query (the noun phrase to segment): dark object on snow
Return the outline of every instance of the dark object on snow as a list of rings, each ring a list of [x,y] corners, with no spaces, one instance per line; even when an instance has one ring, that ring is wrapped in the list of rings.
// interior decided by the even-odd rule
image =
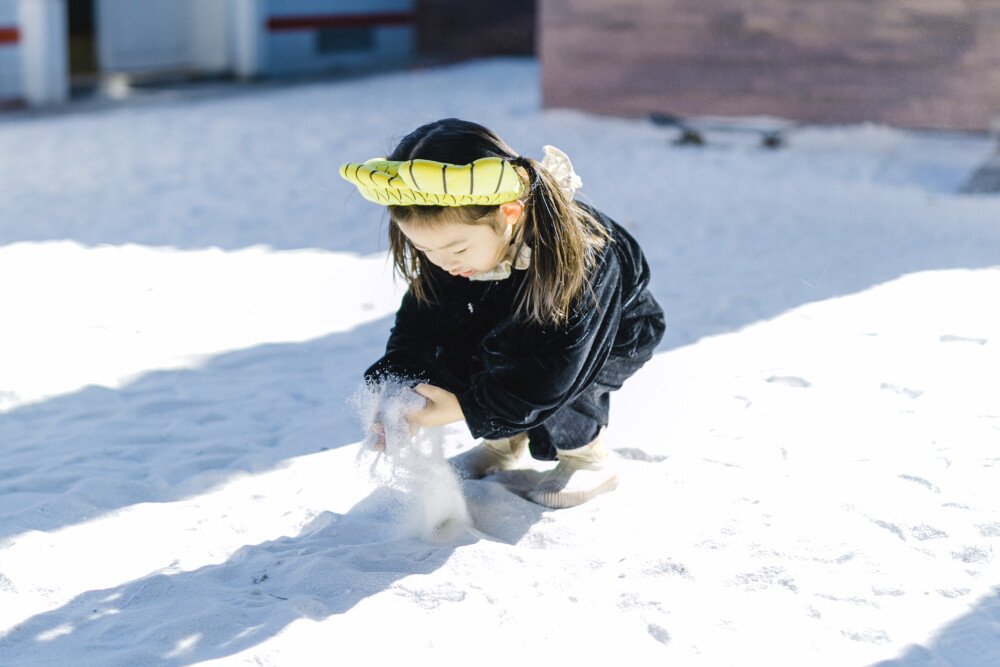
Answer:
[[[676,145],[688,145],[701,146],[710,143],[708,133],[715,133],[719,135],[736,133],[760,135],[760,146],[767,149],[778,149],[785,145],[784,131],[793,125],[784,121],[762,122],[758,119],[753,119],[749,122],[741,122],[737,119],[732,122],[697,120],[687,120],[668,114],[651,114],[650,119],[656,126],[677,128],[681,135],[672,142]]]
[[[680,137],[674,141],[675,144],[680,145],[696,145],[700,146],[705,144],[703,135],[698,131],[688,128],[683,128]]]
[[[977,169],[970,178],[960,189],[960,193],[969,194],[983,194],[1000,193],[1000,152]]]
[[[409,292],[404,297],[383,357],[365,372],[367,382],[376,382],[389,376],[413,383],[426,382],[457,394],[472,436],[496,439],[528,431],[532,456],[540,460],[555,460],[555,448],[572,449],[590,443],[608,422],[609,394],[650,359],[665,330],[664,313],[648,289],[649,269],[638,243],[621,227],[594,209],[588,209],[611,233],[612,239],[606,246],[591,277],[593,295],[586,293],[566,326],[558,328],[511,318],[527,271],[515,270],[509,278],[497,281],[472,281],[442,272],[438,303],[421,306]]]
[[[705,141],[702,133],[686,125],[681,118],[666,114],[651,114],[650,118],[654,125],[665,127],[677,127],[680,131],[680,136],[672,142],[676,145],[694,145],[699,146],[704,145]]]
[[[774,131],[776,132],[765,132],[762,139],[762,146],[766,148],[776,149],[782,147],[784,144],[784,140],[780,132]]]

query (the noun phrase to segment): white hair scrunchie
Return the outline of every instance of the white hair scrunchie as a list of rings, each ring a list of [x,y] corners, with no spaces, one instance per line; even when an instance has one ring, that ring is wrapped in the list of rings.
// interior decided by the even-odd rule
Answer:
[[[544,145],[545,156],[539,164],[554,177],[562,191],[566,194],[568,199],[572,199],[576,192],[582,185],[582,180],[574,170],[571,161],[564,152],[550,145]]]

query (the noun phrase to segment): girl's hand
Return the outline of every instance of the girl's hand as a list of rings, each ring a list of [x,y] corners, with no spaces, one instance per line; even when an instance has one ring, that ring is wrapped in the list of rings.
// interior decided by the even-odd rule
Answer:
[[[384,451],[386,447],[386,443],[385,430],[383,424],[379,421],[374,424],[367,440],[370,444],[371,449],[378,451]]]
[[[420,384],[415,387],[416,392],[427,399],[427,405],[421,409],[407,414],[407,420],[412,424],[423,427],[439,426],[465,420],[464,414],[455,394],[441,388],[426,384]]]

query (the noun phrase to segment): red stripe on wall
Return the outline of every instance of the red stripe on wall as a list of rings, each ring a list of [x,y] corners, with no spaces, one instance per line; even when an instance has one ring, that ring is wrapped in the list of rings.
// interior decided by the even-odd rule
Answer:
[[[14,27],[4,27],[0,26],[0,45],[5,44],[15,44],[19,42],[20,36],[18,28]]]
[[[339,28],[396,26],[414,24],[417,16],[413,12],[349,14],[282,17],[270,17],[267,23],[268,30],[272,32]]]

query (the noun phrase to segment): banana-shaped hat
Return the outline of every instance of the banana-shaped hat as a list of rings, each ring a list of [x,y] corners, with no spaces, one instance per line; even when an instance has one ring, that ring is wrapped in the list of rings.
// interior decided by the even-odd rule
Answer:
[[[525,185],[510,162],[498,157],[481,158],[467,165],[457,165],[427,160],[391,161],[379,158],[360,163],[349,163],[341,166],[339,175],[356,186],[366,199],[384,205],[436,205],[443,206],[498,205],[519,199],[524,192]]]

